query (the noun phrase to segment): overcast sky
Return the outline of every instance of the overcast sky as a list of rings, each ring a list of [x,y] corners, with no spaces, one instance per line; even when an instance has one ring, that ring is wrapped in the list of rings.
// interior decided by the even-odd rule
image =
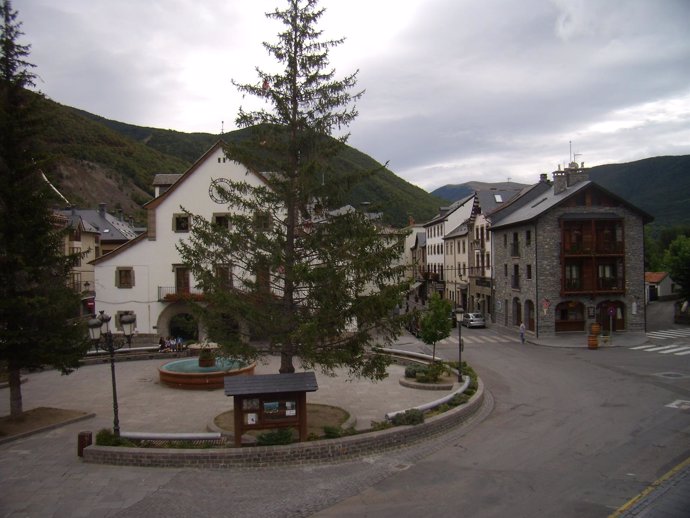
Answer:
[[[570,141],[576,160],[591,165],[629,161],[652,156],[690,154],[690,0],[321,0],[326,10],[320,26],[327,39],[346,37],[346,42],[331,53],[331,63],[340,77],[359,69],[359,87],[367,91],[358,104],[359,117],[351,127],[350,144],[388,166],[399,176],[427,190],[472,180],[532,182],[570,160]],[[115,120],[143,126],[213,133],[232,130],[239,105],[249,107],[230,82],[258,82],[254,67],[276,72],[261,43],[274,40],[281,26],[263,13],[287,4],[282,0],[13,0],[25,34],[20,42],[32,44],[30,61],[37,66],[38,88],[53,100]]]

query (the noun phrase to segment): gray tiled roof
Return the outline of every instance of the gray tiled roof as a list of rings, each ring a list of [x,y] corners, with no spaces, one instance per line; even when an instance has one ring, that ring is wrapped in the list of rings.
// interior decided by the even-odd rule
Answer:
[[[225,377],[224,384],[225,396],[243,395],[250,395],[268,393],[305,392],[313,392],[317,390],[318,386],[314,372],[304,372],[300,373],[259,375],[245,376],[231,376]]]

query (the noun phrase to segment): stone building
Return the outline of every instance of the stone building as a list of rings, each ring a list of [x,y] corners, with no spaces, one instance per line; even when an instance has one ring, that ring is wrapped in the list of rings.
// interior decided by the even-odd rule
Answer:
[[[516,328],[523,321],[528,331],[537,337],[566,332],[588,333],[594,323],[600,324],[604,332],[643,331],[645,324],[645,306],[643,226],[653,220],[651,216],[589,180],[588,170],[574,162],[564,169],[553,172],[553,183],[543,174],[539,182],[490,215],[494,264],[494,317],[497,325]]]

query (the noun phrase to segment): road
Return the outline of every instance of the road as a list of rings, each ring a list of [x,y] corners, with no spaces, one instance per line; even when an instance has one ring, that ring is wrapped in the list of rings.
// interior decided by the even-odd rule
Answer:
[[[501,517],[605,517],[690,455],[690,410],[674,402],[690,400],[690,357],[620,346],[595,350],[544,347],[519,343],[516,336],[504,336],[491,329],[463,329],[465,344],[464,358],[476,369],[487,387],[487,404],[474,421],[439,438],[400,450],[345,463],[278,468],[224,470],[160,469],[91,465],[76,460],[73,440],[84,424],[76,423],[0,447],[0,516],[81,517],[173,518],[193,515],[245,517],[343,517],[472,516],[476,518]],[[452,337],[437,346],[437,355],[455,360],[457,353],[457,329]],[[408,334],[401,339],[399,347],[417,349],[426,347]],[[664,330],[660,325],[649,332]]]
[[[449,445],[431,454],[404,471],[391,476],[363,492],[319,513],[319,517],[361,516],[382,517],[419,516],[527,517],[540,516],[577,517],[606,517],[690,454],[690,411],[667,406],[678,400],[690,400],[690,357],[655,354],[623,347],[596,350],[548,348],[498,341],[490,330],[463,330],[463,336],[467,337],[464,357],[480,375],[493,396],[494,407],[489,417]],[[454,359],[458,348],[450,344],[437,347],[437,354]],[[483,335],[485,343],[473,342],[470,338]]]

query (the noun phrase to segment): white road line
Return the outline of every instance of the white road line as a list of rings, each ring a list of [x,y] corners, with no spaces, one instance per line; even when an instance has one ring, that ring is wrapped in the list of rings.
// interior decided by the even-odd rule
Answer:
[[[677,347],[677,345],[672,345],[668,346],[662,346],[650,348],[645,350],[645,352],[654,352],[661,351],[672,348]]]
[[[676,348],[674,348],[662,351],[660,351],[660,354],[664,354],[675,353],[687,350],[690,351],[690,347],[686,346],[672,346]]]
[[[653,345],[646,344],[648,345],[644,345],[633,347],[632,347],[629,349],[636,350],[644,350],[655,346]]]
[[[675,355],[681,356],[690,354],[690,350],[687,351],[675,353]]]
[[[679,337],[683,337],[690,336],[690,330],[680,329],[669,329],[665,330],[650,332],[646,334],[650,338],[665,339]]]

